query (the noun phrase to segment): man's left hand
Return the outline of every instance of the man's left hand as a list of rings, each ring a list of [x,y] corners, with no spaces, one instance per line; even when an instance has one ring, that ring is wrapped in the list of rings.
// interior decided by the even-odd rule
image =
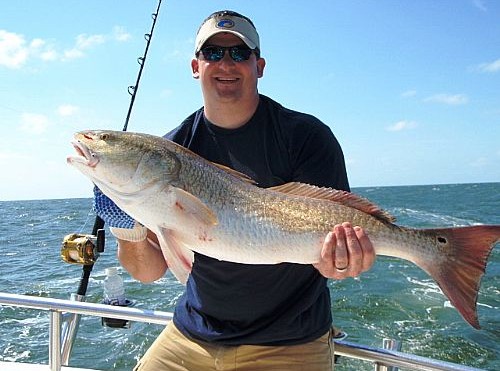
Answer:
[[[361,227],[352,227],[351,223],[346,222],[335,226],[332,231],[328,233],[323,244],[320,261],[313,266],[324,276],[328,278],[339,279],[344,279],[350,277],[357,277],[363,272],[369,270],[375,261],[375,251],[368,237]]]

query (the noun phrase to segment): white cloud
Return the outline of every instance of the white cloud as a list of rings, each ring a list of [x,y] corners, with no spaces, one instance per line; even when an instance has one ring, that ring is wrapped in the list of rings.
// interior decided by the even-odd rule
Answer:
[[[44,46],[47,43],[42,39],[36,38],[31,41],[30,46],[31,47],[37,49],[35,48],[40,48]]]
[[[15,69],[21,68],[31,60],[40,60],[45,62],[54,61],[68,61],[84,57],[86,52],[98,45],[101,45],[109,41],[126,42],[132,37],[123,27],[115,26],[111,32],[105,35],[99,34],[81,34],[76,36],[74,44],[72,47],[64,49],[53,44],[41,38],[35,38],[28,42],[22,34],[18,34],[4,30],[0,30],[0,66],[4,66],[8,68]]]
[[[454,95],[441,93],[443,94],[438,94],[430,96],[424,99],[425,102],[439,103],[443,104],[452,105],[462,105],[468,103],[468,98],[466,95],[462,94],[456,94]]]
[[[404,92],[401,95],[401,97],[407,98],[416,96],[417,95],[417,91],[415,90],[408,90]]]
[[[72,48],[74,49],[71,49],[64,51],[63,56],[64,54],[63,61],[65,61],[75,59],[77,59],[83,57],[84,55],[83,51],[76,48]]]
[[[8,32],[4,30],[0,30],[0,65],[10,68],[19,68],[25,64],[28,58],[29,52],[26,42],[23,35]]]
[[[59,116],[66,117],[71,116],[78,112],[79,108],[79,107],[68,104],[64,104],[66,105],[60,105],[57,109],[56,111]]]
[[[386,130],[389,131],[393,132],[407,130],[415,128],[417,126],[416,122],[412,121],[405,120],[401,120],[392,125],[387,127]]]
[[[53,46],[43,39],[37,38],[34,39],[29,42],[26,41],[24,35],[14,33],[3,30],[0,30],[0,64],[8,68],[15,69],[23,67],[31,59],[40,59],[43,61],[51,61],[56,60],[58,55]]]
[[[49,121],[47,117],[41,114],[27,113],[23,113],[21,117],[21,130],[29,134],[34,134],[36,135],[44,133],[47,129],[49,125]]]
[[[52,61],[57,60],[58,54],[55,49],[53,45],[50,44],[45,40],[39,38],[35,38],[30,42],[29,47],[29,54],[31,57],[40,59],[43,61]]]
[[[500,58],[492,62],[480,64],[477,68],[480,72],[492,73],[499,72],[500,72]]]
[[[58,59],[59,58],[59,54],[54,50],[50,49],[40,53],[40,59],[42,59],[44,61],[54,61]]]
[[[76,45],[75,47],[81,50],[85,50],[97,45],[104,43],[106,39],[105,36],[97,34],[93,35],[81,34],[76,37]]]
[[[95,35],[80,34],[76,38],[74,47],[63,52],[64,57],[63,60],[68,60],[80,58],[85,55],[84,51],[88,50],[97,45],[103,44],[106,40],[106,36],[97,34]]]
[[[123,42],[130,40],[131,36],[128,32],[126,32],[125,28],[121,26],[115,26],[113,29],[113,36],[116,41]]]

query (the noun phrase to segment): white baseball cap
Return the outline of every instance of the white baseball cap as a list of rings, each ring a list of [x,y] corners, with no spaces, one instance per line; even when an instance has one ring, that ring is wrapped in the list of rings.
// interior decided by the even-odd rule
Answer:
[[[225,32],[233,34],[237,36],[251,49],[260,49],[260,45],[259,36],[255,27],[250,19],[233,11],[226,10],[213,13],[208,18],[204,20],[197,32],[195,43],[195,54],[197,54],[208,39],[214,35],[220,33]]]

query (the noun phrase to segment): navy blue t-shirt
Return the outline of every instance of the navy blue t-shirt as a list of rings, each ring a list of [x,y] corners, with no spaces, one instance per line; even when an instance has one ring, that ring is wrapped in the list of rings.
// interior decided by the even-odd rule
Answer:
[[[176,307],[173,321],[181,332],[190,338],[223,345],[293,345],[312,341],[327,332],[332,323],[330,297],[326,279],[311,265],[284,263],[272,265],[250,265],[221,261],[196,253],[192,269],[185,290]],[[287,109],[265,96],[261,95],[257,110],[249,122],[237,129],[223,129],[209,122],[204,115],[202,108],[191,115],[178,127],[165,136],[209,160],[230,167],[251,177],[263,188],[294,181],[345,190],[349,190],[343,154],[339,144],[329,128],[313,116]]]

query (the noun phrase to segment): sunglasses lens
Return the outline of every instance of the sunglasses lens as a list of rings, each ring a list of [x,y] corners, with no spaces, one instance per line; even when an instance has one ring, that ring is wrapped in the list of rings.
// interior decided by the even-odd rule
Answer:
[[[201,53],[202,53],[205,60],[213,62],[217,62],[221,60],[224,56],[226,50],[228,50],[231,58],[236,62],[240,62],[248,60],[252,54],[252,50],[246,47],[241,46],[229,47],[212,46],[208,46],[201,49]]]
[[[205,59],[209,61],[213,61],[215,62],[219,61],[223,58],[225,51],[226,50],[220,47],[211,46],[207,46],[209,47],[202,48],[201,51]]]
[[[232,47],[230,50],[230,54],[232,59],[236,62],[238,62],[245,61],[249,59],[252,52],[252,50],[248,48],[242,47]]]

